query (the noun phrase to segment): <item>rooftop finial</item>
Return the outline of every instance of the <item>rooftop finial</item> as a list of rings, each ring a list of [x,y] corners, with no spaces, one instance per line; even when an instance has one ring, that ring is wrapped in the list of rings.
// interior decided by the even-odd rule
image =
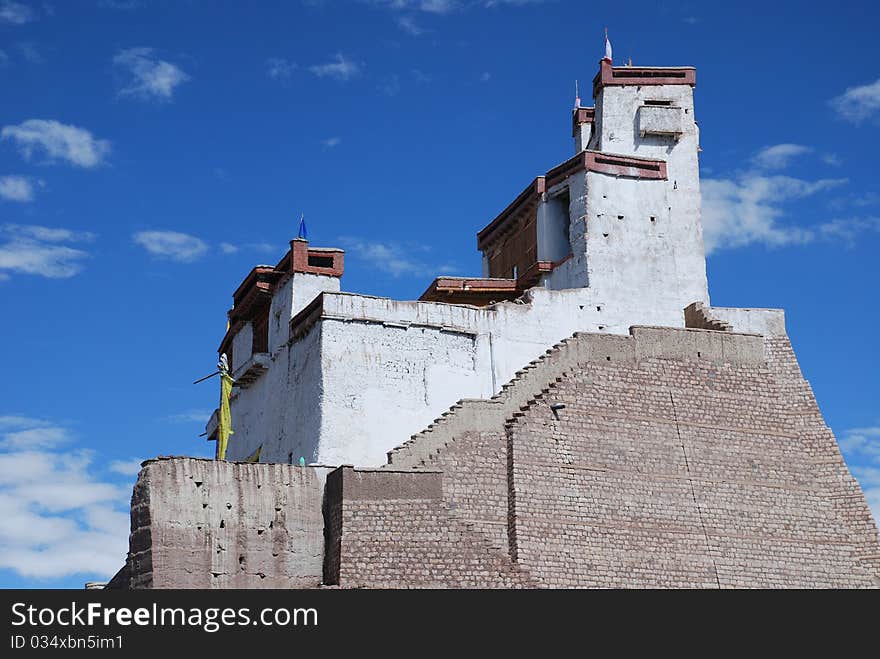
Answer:
[[[579,96],[578,85],[578,81],[576,78],[575,83],[575,101],[574,108],[576,109],[580,108],[581,104],[581,100]]]
[[[605,31],[605,55],[603,59],[608,60],[610,63],[612,60],[612,48],[611,43],[608,36],[608,30],[606,26]]]
[[[299,226],[298,234],[297,238],[300,239],[307,240],[307,230],[304,218],[304,212],[301,215],[301,220]]]

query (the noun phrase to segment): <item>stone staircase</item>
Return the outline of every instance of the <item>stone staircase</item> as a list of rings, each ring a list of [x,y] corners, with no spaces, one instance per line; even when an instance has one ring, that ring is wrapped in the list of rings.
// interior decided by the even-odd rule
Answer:
[[[499,393],[488,399],[461,399],[425,429],[388,453],[388,469],[419,469],[431,465],[434,456],[465,431],[488,432],[501,430],[507,420],[526,407],[532,399],[552,404],[552,385],[583,364],[613,362],[636,363],[645,358],[654,357],[670,359],[701,359],[717,364],[737,364],[766,363],[763,336],[732,332],[726,324],[718,322],[711,328],[668,328],[645,326],[632,326],[628,335],[578,332],[556,344],[516,373],[514,378],[504,385]]]
[[[562,379],[567,369],[575,366],[583,356],[582,344],[577,333],[551,347],[543,354],[516,372],[515,377],[503,386],[498,394],[488,399],[461,399],[424,430],[414,435],[401,445],[388,452],[388,466],[397,469],[430,467],[434,456],[464,431],[491,431],[501,429],[507,419],[525,407],[533,398],[540,398],[551,391],[550,384]],[[627,337],[618,337],[623,341]]]

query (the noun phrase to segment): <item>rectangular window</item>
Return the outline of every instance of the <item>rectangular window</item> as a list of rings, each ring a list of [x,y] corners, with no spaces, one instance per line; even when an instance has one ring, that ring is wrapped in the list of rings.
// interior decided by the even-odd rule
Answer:
[[[308,265],[312,267],[329,268],[333,267],[333,256],[326,256],[308,255]]]

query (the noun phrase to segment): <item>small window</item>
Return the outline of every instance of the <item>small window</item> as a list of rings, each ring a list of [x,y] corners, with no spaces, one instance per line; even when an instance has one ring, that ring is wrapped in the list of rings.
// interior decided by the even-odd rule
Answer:
[[[644,105],[653,106],[670,106],[674,103],[672,100],[652,99],[648,99],[644,101]]]
[[[333,267],[333,256],[326,256],[308,255],[308,265],[312,267],[329,268]]]

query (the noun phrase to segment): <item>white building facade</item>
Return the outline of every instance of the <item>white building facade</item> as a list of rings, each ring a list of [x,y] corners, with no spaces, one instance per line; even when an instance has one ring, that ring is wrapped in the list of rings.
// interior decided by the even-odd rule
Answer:
[[[685,327],[684,308],[695,302],[709,305],[701,222],[698,155],[699,137],[693,106],[694,68],[617,67],[603,59],[593,85],[594,108],[575,107],[572,117],[576,155],[538,178],[477,236],[483,256],[483,279],[439,277],[418,301],[399,301],[340,292],[344,256],[340,250],[311,248],[305,240],[295,240],[279,265],[255,267],[235,293],[229,330],[219,350],[230,354],[235,383],[232,401],[233,432],[226,459],[290,462],[379,466],[388,451],[424,428],[459,399],[492,397],[525,364],[576,331],[626,334],[633,325]],[[216,416],[208,425],[209,437],[216,431]]]

